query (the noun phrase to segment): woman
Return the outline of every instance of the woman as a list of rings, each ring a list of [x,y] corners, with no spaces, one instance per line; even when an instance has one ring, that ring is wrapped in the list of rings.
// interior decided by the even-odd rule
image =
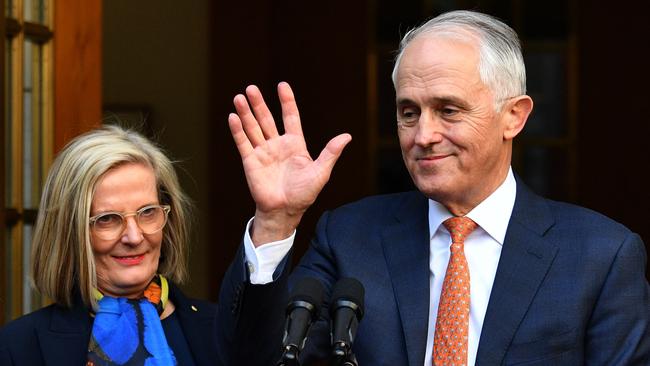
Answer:
[[[34,234],[31,274],[35,288],[42,294],[53,300],[54,304],[20,318],[0,329],[0,365],[82,365],[248,365],[269,363],[264,359],[276,349],[264,349],[276,345],[280,338],[278,321],[259,321],[270,311],[277,311],[277,320],[281,322],[281,304],[265,299],[267,291],[286,285],[282,280],[263,286],[247,286],[242,253],[238,254],[223,283],[219,305],[186,298],[175,285],[187,278],[186,255],[189,231],[189,204],[180,187],[172,163],[155,145],[137,133],[113,126],[107,126],[77,137],[63,149],[54,162],[45,184]]]

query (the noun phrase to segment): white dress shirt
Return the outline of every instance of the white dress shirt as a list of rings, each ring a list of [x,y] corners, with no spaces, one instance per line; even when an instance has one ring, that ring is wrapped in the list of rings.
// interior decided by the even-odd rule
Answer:
[[[250,225],[252,224],[254,217],[247,222],[244,238],[245,261],[250,275],[250,282],[253,284],[266,284],[273,281],[273,274],[282,260],[290,250],[295,238],[296,230],[286,239],[265,244],[259,247],[255,247],[250,236]]]
[[[468,335],[468,365],[474,365],[476,358],[479,340],[506,232],[516,197],[516,183],[511,168],[506,178],[500,187],[466,215],[479,225],[465,240],[464,249],[470,273],[470,317]],[[451,236],[442,223],[453,215],[443,206],[437,202],[429,199],[429,230],[431,234],[430,245],[430,300],[427,345],[424,366],[432,366],[432,357],[435,327],[440,296],[450,254]]]
[[[468,337],[468,365],[474,365],[481,331],[506,232],[516,197],[516,182],[511,168],[506,178],[499,188],[466,215],[479,225],[465,240],[464,249],[470,272],[470,319]],[[432,351],[439,299],[450,254],[451,236],[442,223],[453,215],[445,207],[433,200],[429,200],[430,263],[430,299],[428,333],[424,366],[432,366]],[[292,246],[295,236],[295,231],[289,238],[264,245],[256,248],[253,244],[249,232],[253,218],[248,221],[244,237],[245,259],[249,270],[251,284],[265,284],[273,281],[273,273]]]

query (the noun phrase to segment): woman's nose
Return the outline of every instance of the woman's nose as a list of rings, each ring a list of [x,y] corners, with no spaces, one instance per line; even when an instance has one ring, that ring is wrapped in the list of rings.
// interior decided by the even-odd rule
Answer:
[[[122,241],[128,244],[132,244],[136,245],[141,243],[144,238],[143,233],[136,221],[135,216],[132,216],[125,218],[126,222],[125,228],[122,237]]]

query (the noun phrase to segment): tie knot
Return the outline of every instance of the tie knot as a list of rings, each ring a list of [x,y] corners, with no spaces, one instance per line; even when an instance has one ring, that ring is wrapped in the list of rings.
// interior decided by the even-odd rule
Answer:
[[[453,217],[448,219],[443,222],[443,224],[450,233],[452,239],[452,243],[464,243],[465,237],[477,228],[478,225],[472,220],[469,218],[463,216],[461,217]]]

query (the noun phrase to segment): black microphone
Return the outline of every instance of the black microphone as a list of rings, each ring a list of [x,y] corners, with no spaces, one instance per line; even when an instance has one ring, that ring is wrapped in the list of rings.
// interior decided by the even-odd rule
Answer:
[[[333,290],[332,299],[329,310],[332,321],[331,331],[332,353],[332,365],[357,365],[356,360],[351,350],[352,346],[359,322],[363,317],[364,297],[364,287],[359,281],[353,278],[342,278],[336,284]]]
[[[285,329],[282,343],[283,345],[283,353],[276,366],[286,366],[299,365],[298,356],[304,347],[308,330],[311,325],[318,317],[323,300],[324,294],[324,287],[320,281],[310,277],[306,277],[297,282],[290,295],[286,311],[286,318]]]

